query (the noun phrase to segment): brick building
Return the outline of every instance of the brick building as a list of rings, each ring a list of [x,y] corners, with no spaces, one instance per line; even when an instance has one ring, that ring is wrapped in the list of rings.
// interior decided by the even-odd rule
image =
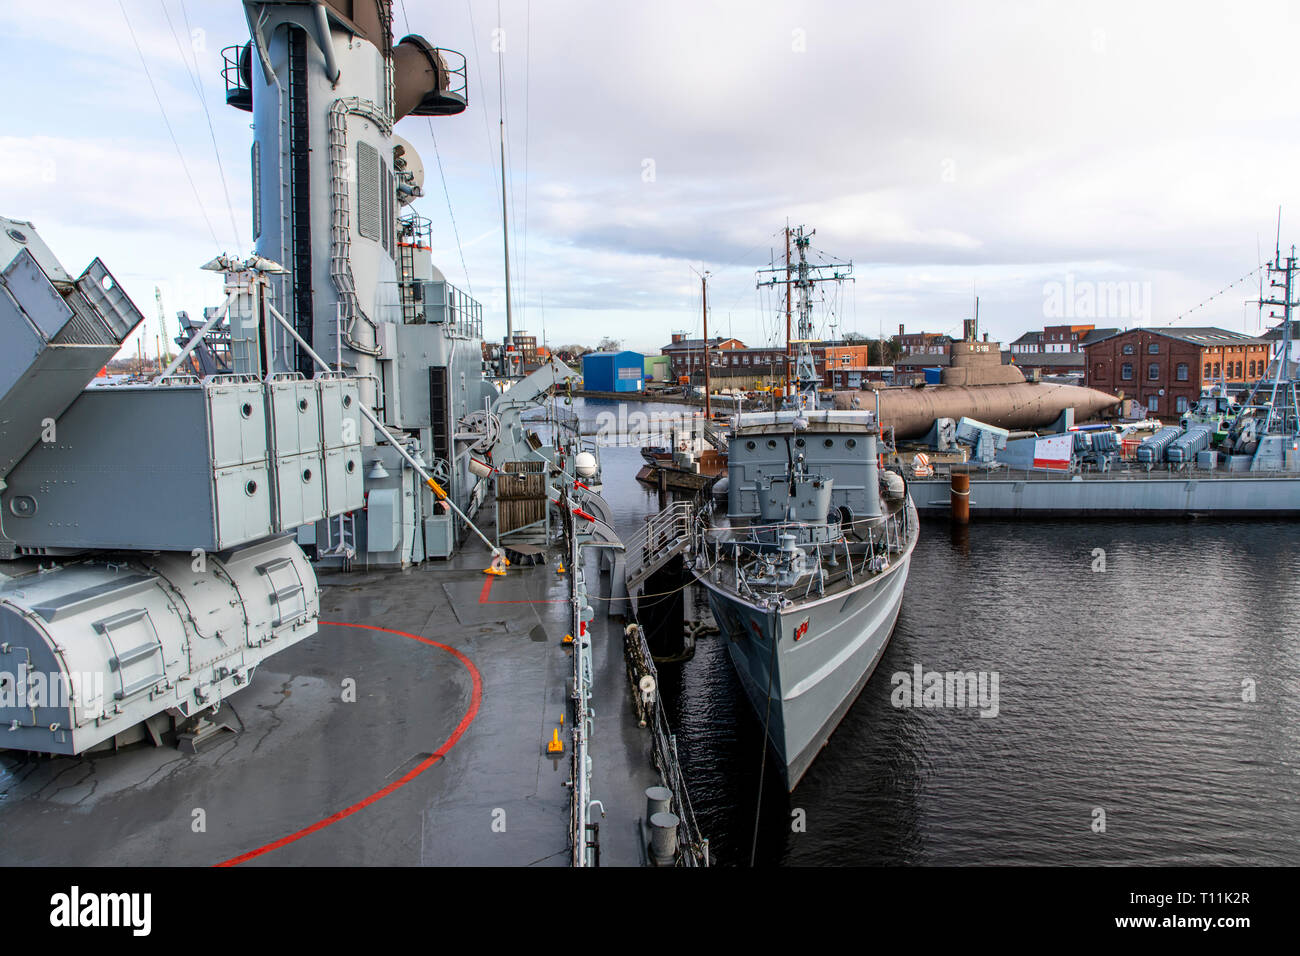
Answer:
[[[869,348],[866,343],[848,342],[830,342],[814,347],[814,358],[822,375],[823,384],[830,388],[858,388],[862,381],[880,380],[879,373],[873,380]]]
[[[924,332],[916,333],[906,333],[904,326],[900,324],[897,342],[900,356],[913,356],[917,355],[946,356],[950,354],[951,346],[953,340],[951,336],[941,333]]]
[[[1017,366],[1028,375],[1033,369],[1042,376],[1072,377],[1082,381],[1084,375],[1085,355],[1081,352],[1057,352],[1019,353],[1009,352],[1006,356],[1009,360],[1008,364]]]
[[[661,354],[670,357],[673,375],[689,375],[698,370],[702,371],[705,346],[703,338],[688,339],[683,333],[673,333],[669,344],[661,347]],[[740,339],[716,336],[709,339],[708,350],[712,355],[712,364],[716,366],[721,363],[717,352],[746,348]]]
[[[1047,326],[1041,331],[1026,332],[1011,343],[1008,349],[1015,355],[1079,353],[1089,344],[1117,333],[1118,328],[1097,329],[1092,325],[1059,325]]]
[[[786,352],[783,346],[747,347],[739,339],[718,337],[711,339],[709,347],[711,375],[718,374],[734,380],[733,387],[753,387],[760,384],[773,384],[782,380],[786,373]],[[870,367],[868,344],[835,340],[815,343],[811,346],[817,374],[825,387],[844,387],[851,370],[858,373],[855,377],[861,381],[864,371]],[[703,339],[689,339],[675,333],[672,341],[661,349],[661,353],[672,358],[674,375],[692,375],[703,370]],[[795,372],[797,347],[791,347],[790,374]]]
[[[1213,327],[1187,328],[1137,328],[1098,339],[1086,345],[1086,385],[1100,390],[1139,400],[1154,417],[1174,418],[1194,403],[1204,388],[1220,382],[1241,388],[1259,378],[1267,364],[1270,348],[1265,340]]]

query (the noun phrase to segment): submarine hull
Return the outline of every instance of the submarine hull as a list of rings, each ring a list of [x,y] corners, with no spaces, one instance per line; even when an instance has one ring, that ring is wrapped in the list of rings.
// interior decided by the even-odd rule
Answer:
[[[1021,382],[1009,384],[972,385],[942,385],[879,389],[881,424],[893,428],[896,439],[920,438],[929,431],[936,419],[969,417],[990,425],[1011,430],[1028,430],[1046,427],[1054,423],[1066,408],[1073,408],[1077,419],[1081,421],[1094,417],[1117,405],[1121,399],[1095,389],[1063,384]],[[855,398],[860,408],[873,409],[876,398],[870,391],[835,392],[834,401],[836,409],[851,409]]]

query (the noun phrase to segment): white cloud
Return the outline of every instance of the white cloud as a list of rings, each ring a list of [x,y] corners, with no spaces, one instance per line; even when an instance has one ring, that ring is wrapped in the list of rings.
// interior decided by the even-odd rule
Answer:
[[[1257,234],[1267,251],[1279,203],[1291,222],[1300,200],[1294,177],[1300,143],[1286,112],[1300,91],[1290,62],[1298,10],[1286,3],[923,3],[902,5],[553,2],[533,5],[530,33],[522,0],[505,0],[513,268],[521,320],[540,333],[542,296],[549,338],[591,340],[610,333],[640,347],[658,347],[673,328],[698,328],[698,282],[691,268],[714,269],[712,299],[738,336],[758,340],[772,331],[772,316],[756,313],[753,270],[765,263],[787,218],[818,229],[818,246],[858,267],[842,327],[958,329],[976,290],[988,329],[1007,341],[1042,320],[1042,283],[1069,273],[1152,282],[1156,322],[1179,314],[1254,266]],[[0,209],[74,245],[56,252],[77,262],[99,253],[120,273],[176,276],[210,254],[208,227],[171,146],[117,4],[82,2],[0,8],[12,55],[0,68],[7,89],[39,88],[39,96],[10,98],[13,118],[0,145]],[[472,35],[466,6],[406,3],[411,30],[470,56],[471,109],[459,118],[401,123],[429,170],[419,211],[433,220],[439,267],[490,305],[501,286],[500,198],[496,162],[497,61],[489,49],[495,9],[479,3]],[[181,4],[128,0],[126,8],[210,219],[224,244],[232,231],[204,114],[190,80]],[[218,49],[246,38],[240,5],[189,2],[184,9],[204,38],[197,62],[242,236],[248,238],[248,117],[223,105]],[[1235,290],[1185,320],[1241,328],[1243,294]],[[461,241],[457,251],[429,129],[434,130]],[[493,309],[488,328],[503,330],[503,314]],[[645,159],[654,160],[654,182],[643,181]],[[160,14],[169,10],[180,46]],[[55,183],[39,178],[52,161]]]

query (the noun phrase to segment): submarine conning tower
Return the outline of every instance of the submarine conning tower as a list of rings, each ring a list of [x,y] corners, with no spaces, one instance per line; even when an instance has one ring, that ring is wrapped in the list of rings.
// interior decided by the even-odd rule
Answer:
[[[249,32],[247,42],[223,49],[226,102],[253,115],[251,166],[255,252],[286,270],[270,279],[271,302],[314,352],[358,383],[360,399],[408,451],[430,468],[463,512],[474,510],[467,454],[456,444],[457,422],[482,409],[491,396],[482,375],[482,307],[447,282],[430,261],[431,226],[409,207],[422,193],[424,169],[416,150],[394,130],[405,117],[448,117],[467,109],[466,58],[414,34],[394,40],[391,0],[244,2]],[[399,566],[452,554],[462,533],[407,463],[367,419],[360,431],[367,506],[354,514],[301,529],[298,540],[329,565]],[[311,379],[319,370],[308,353],[282,326],[262,318],[264,348],[259,356],[240,349],[235,372],[260,375],[294,372]]]

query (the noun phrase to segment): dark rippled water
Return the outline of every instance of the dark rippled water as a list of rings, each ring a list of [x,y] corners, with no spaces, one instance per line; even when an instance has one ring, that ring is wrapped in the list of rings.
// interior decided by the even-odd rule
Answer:
[[[757,849],[760,864],[1300,864],[1300,541],[1300,524],[1261,522],[981,522],[977,516],[969,529],[954,529],[945,521],[924,521],[897,627],[879,669],[792,796],[768,772]],[[743,698],[723,642],[705,638],[689,663],[661,666],[662,684],[700,821],[720,864],[749,863],[762,747],[761,726]],[[982,719],[974,709],[894,707],[891,676],[920,664],[925,671],[997,672],[999,714]],[[634,448],[604,448],[605,490],[625,531],[658,508],[656,497],[632,480],[640,459]],[[1094,572],[1095,548],[1104,550],[1106,571]],[[607,405],[591,401],[580,413],[589,419]],[[806,821],[806,832],[792,832],[795,815]],[[1242,700],[1251,681],[1256,700]],[[1106,830],[1094,832],[1102,810]]]

